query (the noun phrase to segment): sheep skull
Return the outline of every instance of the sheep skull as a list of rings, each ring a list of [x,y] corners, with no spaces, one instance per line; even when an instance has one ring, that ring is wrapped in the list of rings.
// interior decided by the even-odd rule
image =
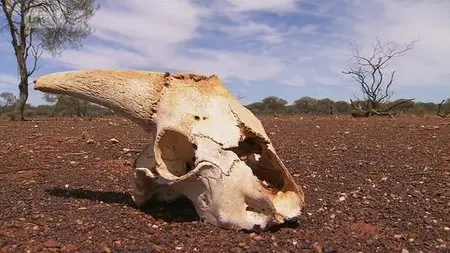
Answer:
[[[304,202],[304,195],[278,156],[260,121],[231,95],[217,75],[207,76],[192,74],[175,74],[141,71],[109,70],[92,70],[88,71],[62,72],[42,76],[35,81],[35,89],[46,92],[73,96],[102,105],[133,120],[145,130],[156,135],[150,136],[150,142],[135,162],[135,190],[133,199],[137,206],[141,206],[154,197],[168,202],[183,195],[192,201],[200,218],[219,227],[252,230],[268,228],[299,216]]]

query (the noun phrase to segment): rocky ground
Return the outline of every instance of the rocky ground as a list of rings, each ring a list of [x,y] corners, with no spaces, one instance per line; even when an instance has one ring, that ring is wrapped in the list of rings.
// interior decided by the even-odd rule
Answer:
[[[433,116],[417,117],[354,119],[347,117],[309,117],[291,116],[267,117],[261,119],[280,156],[305,192],[307,204],[298,224],[290,224],[259,234],[226,230],[199,222],[196,213],[189,202],[179,201],[173,204],[154,203],[140,210],[133,205],[130,195],[133,185],[131,164],[138,153],[146,144],[148,137],[134,124],[121,118],[87,119],[46,119],[23,122],[0,121],[0,252],[7,252],[330,252],[449,252],[450,230],[450,121]]]

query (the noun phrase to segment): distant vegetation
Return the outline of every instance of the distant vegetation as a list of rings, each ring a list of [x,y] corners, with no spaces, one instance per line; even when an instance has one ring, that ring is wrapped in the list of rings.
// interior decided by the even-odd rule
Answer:
[[[57,96],[49,94],[45,94],[42,99],[51,104],[34,106],[26,103],[24,114],[25,117],[58,117],[62,116],[73,117],[89,117],[113,115],[112,111],[108,109],[95,104],[68,96]],[[17,98],[11,93],[4,92],[0,94],[0,114],[4,117],[6,116],[10,118],[15,116],[14,115],[15,104],[17,103]]]
[[[259,102],[252,103],[245,106],[255,114],[259,115],[264,114],[291,114],[314,115],[350,115],[354,109],[349,102],[343,101],[334,101],[328,98],[320,99],[309,97],[302,97],[290,104],[282,98],[270,96]],[[111,111],[103,107],[82,100],[67,96],[44,94],[43,99],[50,104],[36,106],[26,105],[25,113],[27,117],[65,117],[89,117],[114,115]],[[399,105],[395,109],[394,114],[414,114],[418,115],[429,114],[436,114],[439,108],[439,104],[428,102],[427,103],[421,102],[408,101]],[[14,107],[17,100],[13,93],[0,93],[0,113],[3,117],[8,116],[13,113]],[[442,102],[440,113],[441,115],[450,112],[450,98]],[[391,104],[395,104],[402,100],[388,102],[384,105],[388,108]],[[364,106],[365,101],[353,101],[354,104],[361,104]]]
[[[299,99],[290,104],[282,98],[271,96],[264,99],[260,102],[253,103],[245,106],[255,114],[279,114],[284,113],[293,114],[316,115],[328,115],[349,114],[355,110],[350,103],[345,101],[334,101],[328,98],[318,99],[306,96]],[[395,107],[394,114],[429,114],[431,113],[436,114],[439,108],[439,104],[428,102],[421,102],[407,101]],[[441,114],[450,111],[450,97],[441,105]],[[386,102],[384,106],[389,107],[394,104],[398,104],[399,101],[403,101],[403,99],[399,99],[391,102]],[[360,104],[364,107],[364,103],[368,103],[365,101],[353,101],[353,104]]]

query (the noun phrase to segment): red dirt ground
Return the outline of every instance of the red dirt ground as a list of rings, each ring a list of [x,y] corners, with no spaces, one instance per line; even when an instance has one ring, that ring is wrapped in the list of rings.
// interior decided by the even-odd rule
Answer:
[[[433,116],[416,117],[353,119],[349,117],[315,117],[281,116],[277,117],[260,117],[280,156],[297,181],[305,190],[307,204],[298,224],[289,224],[257,235],[241,231],[225,230],[200,222],[190,203],[181,200],[173,204],[154,203],[141,210],[135,208],[130,197],[133,185],[132,167],[136,152],[144,147],[148,138],[135,124],[121,118],[89,119],[45,119],[26,122],[0,121],[0,252],[314,252],[427,252],[449,252],[450,232],[450,121]],[[124,153],[123,148],[131,149],[132,153]],[[118,143],[112,144],[110,138],[118,139]]]

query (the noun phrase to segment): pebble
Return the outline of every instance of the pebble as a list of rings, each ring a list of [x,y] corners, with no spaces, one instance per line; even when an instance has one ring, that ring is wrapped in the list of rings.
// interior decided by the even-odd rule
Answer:
[[[337,253],[338,252],[337,249],[336,249],[333,247],[330,246],[326,248],[324,252],[327,253]]]
[[[245,252],[242,248],[238,247],[233,247],[235,248],[231,248],[230,251],[230,252],[235,253],[244,253]]]
[[[51,239],[47,240],[47,241],[43,243],[44,247],[49,248],[56,248],[60,246],[60,245],[57,241],[53,239]]]
[[[445,231],[450,231],[450,228],[446,226],[444,228]]]
[[[303,249],[311,249],[312,247],[312,242],[308,240],[305,240],[303,245]]]
[[[113,139],[112,137],[109,141],[113,144],[116,144],[120,142],[116,139],[114,137]]]
[[[238,246],[243,248],[247,245],[246,244],[241,242],[241,243],[238,244]]]
[[[252,238],[257,241],[261,241],[265,239],[260,235],[258,235]]]
[[[95,142],[93,139],[89,139],[85,142],[88,144],[94,144]]]
[[[401,253],[409,253],[409,251],[408,250],[403,248],[401,251]]]
[[[315,253],[321,253],[323,252],[321,247],[318,243],[314,243],[312,246],[312,251]]]

